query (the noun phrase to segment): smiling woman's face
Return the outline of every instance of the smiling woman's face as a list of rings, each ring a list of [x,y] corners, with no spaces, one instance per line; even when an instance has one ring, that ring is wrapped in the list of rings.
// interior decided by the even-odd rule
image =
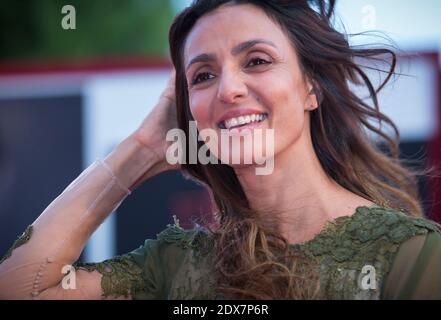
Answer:
[[[221,128],[231,129],[235,127],[239,130],[260,128],[264,130],[270,128],[275,130],[275,156],[295,144],[302,135],[302,131],[308,129],[306,111],[317,108],[317,100],[309,94],[311,87],[302,73],[296,53],[289,39],[278,25],[269,18],[263,10],[250,4],[236,5],[226,4],[199,19],[187,37],[184,50],[184,63],[188,88],[190,109],[200,131],[207,128],[214,129],[220,137]],[[244,122],[251,121],[248,125]]]

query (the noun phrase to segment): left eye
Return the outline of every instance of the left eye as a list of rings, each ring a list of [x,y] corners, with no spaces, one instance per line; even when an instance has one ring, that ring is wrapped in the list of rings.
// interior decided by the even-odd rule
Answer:
[[[255,58],[251,60],[250,61],[247,66],[250,66],[252,64],[255,66],[264,64],[268,64],[269,62],[263,59],[259,58]]]

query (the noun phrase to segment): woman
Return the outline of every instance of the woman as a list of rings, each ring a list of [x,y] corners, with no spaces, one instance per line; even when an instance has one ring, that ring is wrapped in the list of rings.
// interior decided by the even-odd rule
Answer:
[[[119,144],[109,156],[86,169],[42,214],[16,242],[0,264],[0,294],[2,298],[70,299],[153,299],[230,298],[281,299],[313,298],[348,299],[441,298],[441,238],[438,225],[420,217],[422,213],[418,198],[415,174],[402,167],[398,160],[396,127],[378,108],[376,91],[355,60],[390,53],[394,59],[387,81],[394,71],[395,57],[389,50],[351,48],[344,36],[333,29],[330,22],[335,2],[297,0],[289,1],[230,1],[198,0],[176,17],[170,31],[170,48],[176,73],[172,77],[158,104],[135,132]],[[137,186],[158,173],[179,168],[209,188],[219,210],[215,225],[184,230],[177,222],[133,252],[99,263],[73,265],[68,282],[63,272],[77,260],[86,241],[98,226]],[[224,130],[234,136],[242,131],[255,136],[258,129],[274,133],[274,151],[255,145],[267,159],[275,158],[271,174],[256,175],[257,160],[253,157],[252,163],[190,164],[173,165],[167,161],[166,132],[178,125],[190,140],[189,121],[197,121],[198,130],[210,129],[219,134]],[[364,127],[380,135],[390,146],[391,156],[384,155],[368,142]],[[243,160],[249,150],[206,142],[211,155],[219,156],[231,151]],[[349,90],[348,81],[368,87],[374,105],[373,109]],[[395,141],[369,123],[370,117],[388,123],[396,130]]]

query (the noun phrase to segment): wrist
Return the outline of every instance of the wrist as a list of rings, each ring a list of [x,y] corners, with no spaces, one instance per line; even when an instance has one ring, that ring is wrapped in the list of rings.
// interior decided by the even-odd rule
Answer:
[[[157,154],[151,149],[142,144],[136,139],[130,136],[117,145],[117,146],[104,160],[105,163],[117,178],[120,184],[130,190],[132,190],[133,185],[147,172],[157,165],[159,161]]]

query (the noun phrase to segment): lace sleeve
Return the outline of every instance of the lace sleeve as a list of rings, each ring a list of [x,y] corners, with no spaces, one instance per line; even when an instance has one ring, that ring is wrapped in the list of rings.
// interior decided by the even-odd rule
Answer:
[[[82,270],[76,274],[76,280],[79,285],[79,290],[63,290],[63,280],[74,269],[73,265],[80,255],[83,248],[90,236],[112,211],[116,209],[131,192],[125,185],[132,185],[146,170],[151,165],[153,155],[146,149],[141,149],[131,141],[120,144],[117,148],[118,152],[114,152],[103,161],[98,160],[91,165],[66,188],[44,211],[38,218],[15,243],[0,262],[0,299],[59,298],[89,298],[96,299],[101,298],[101,274],[97,272],[88,272]]]
[[[158,241],[149,239],[139,248],[121,256],[117,256],[99,263],[76,263],[74,267],[76,271],[98,272],[101,276],[102,298],[116,298],[121,297],[135,299],[160,299],[164,297],[164,282],[165,278],[164,273],[164,266],[160,252],[160,246]]]

